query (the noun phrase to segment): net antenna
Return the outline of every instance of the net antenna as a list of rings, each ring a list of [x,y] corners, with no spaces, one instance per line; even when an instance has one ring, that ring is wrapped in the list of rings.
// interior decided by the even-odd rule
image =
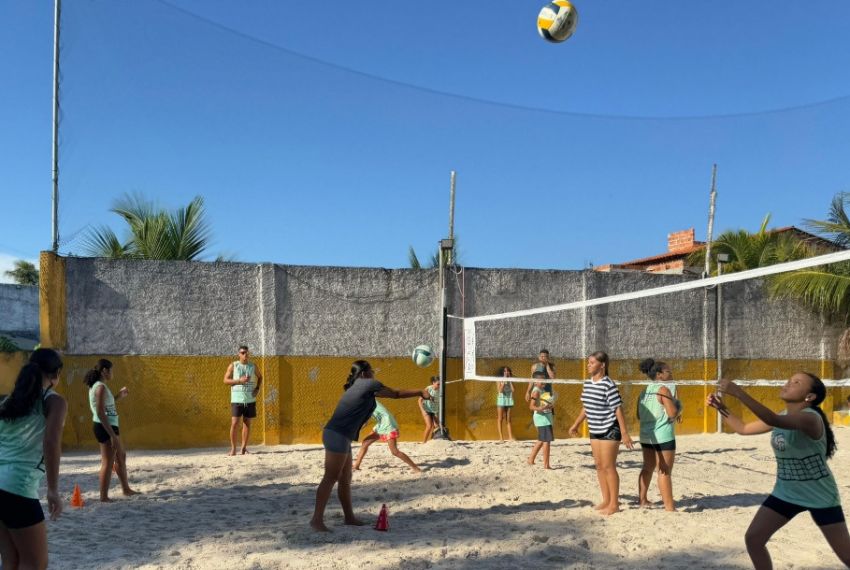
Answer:
[[[463,321],[464,344],[463,348],[464,380],[500,381],[500,377],[479,374],[476,367],[476,325],[480,323],[516,317],[525,317],[544,314],[648,298],[673,293],[688,291],[730,283],[785,273],[808,268],[850,261],[850,249],[807,258],[714,277],[706,277],[696,280],[584,300],[523,310],[468,317],[451,316]],[[549,380],[553,383],[575,384],[582,382],[575,380]],[[706,381],[677,381],[678,384],[704,384]],[[785,381],[774,380],[761,385],[782,385]],[[844,385],[849,383],[843,380],[835,380],[830,385]]]

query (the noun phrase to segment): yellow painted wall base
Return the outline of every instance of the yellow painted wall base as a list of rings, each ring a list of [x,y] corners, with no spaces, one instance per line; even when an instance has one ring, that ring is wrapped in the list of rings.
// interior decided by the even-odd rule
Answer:
[[[228,445],[230,421],[230,390],[223,382],[224,371],[235,356],[108,356],[114,365],[111,389],[115,392],[127,385],[131,396],[117,403],[122,437],[130,448],[180,448]],[[268,357],[255,359],[265,378],[250,444],[320,443],[322,428],[342,395],[342,388],[354,358],[330,357]],[[453,440],[498,440],[495,383],[468,381],[448,384],[446,405],[447,425]],[[96,449],[84,375],[100,356],[66,356],[59,390],[70,403],[64,434],[65,447]],[[407,358],[370,358],[379,380],[394,388],[423,388],[429,385],[429,377],[438,372],[436,363],[427,369],[418,368]],[[680,386],[677,391],[684,404],[684,422],[676,427],[679,434],[715,432],[716,412],[705,406],[706,386]],[[800,369],[821,371],[821,363],[814,361],[730,361],[723,364],[731,377],[750,379],[766,378],[781,379]],[[641,379],[636,361],[621,361],[612,365],[612,376],[618,380],[630,431],[636,439],[638,426],[635,410],[642,386],[631,383]],[[383,401],[400,423],[401,441],[422,441],[424,425],[416,399]],[[579,385],[556,385],[555,436],[563,439],[581,408]],[[516,406],[511,410],[513,434],[518,439],[536,439],[536,429],[524,397],[526,382],[514,382]],[[699,379],[706,370],[713,374],[714,368],[702,361],[670,362],[677,378]],[[778,387],[752,387],[747,391],[775,410],[782,409]],[[527,374],[530,360],[480,361],[477,370],[486,372],[506,363],[518,374]],[[10,389],[22,361],[18,356],[0,357],[0,371]],[[577,360],[558,362],[558,375],[581,379],[584,364]],[[844,389],[834,388],[822,408],[831,416],[833,401],[844,401]],[[461,360],[452,358],[447,364],[449,380],[460,377]],[[753,416],[732,399],[728,405],[748,421]],[[360,434],[364,437],[372,428],[371,420]]]
[[[0,395],[7,395],[11,392],[18,374],[21,368],[27,359],[29,353],[21,352],[15,352],[11,353],[0,353]]]

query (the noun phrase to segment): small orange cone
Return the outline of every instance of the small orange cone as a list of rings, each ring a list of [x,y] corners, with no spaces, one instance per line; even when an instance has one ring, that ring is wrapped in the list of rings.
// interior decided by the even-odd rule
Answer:
[[[386,504],[383,504],[377,520],[376,524],[374,528],[380,531],[389,531],[388,510]]]
[[[84,502],[82,498],[80,489],[78,484],[75,484],[73,494],[70,502],[70,506],[79,508],[84,506]]]

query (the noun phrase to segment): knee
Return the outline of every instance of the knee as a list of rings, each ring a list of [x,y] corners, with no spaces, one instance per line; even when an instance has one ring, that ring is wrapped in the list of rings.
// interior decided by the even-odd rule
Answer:
[[[744,535],[745,544],[748,550],[751,550],[764,548],[767,542],[763,534],[750,528],[748,528]]]

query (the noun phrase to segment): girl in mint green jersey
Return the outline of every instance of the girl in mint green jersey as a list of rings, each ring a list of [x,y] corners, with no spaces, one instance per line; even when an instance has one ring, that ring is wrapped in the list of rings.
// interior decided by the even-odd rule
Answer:
[[[676,452],[676,444],[674,422],[682,420],[679,411],[681,406],[674,393],[675,387],[667,384],[672,378],[671,368],[665,363],[648,358],[640,363],[639,368],[652,382],[643,390],[638,399],[637,414],[640,424],[640,441],[643,457],[643,466],[639,476],[639,504],[643,507],[651,505],[647,497],[654,470],[658,470],[658,487],[666,511],[675,511],[672,487],[672,470]]]
[[[3,568],[46,568],[48,561],[47,535],[43,512],[38,496],[38,490],[43,477],[47,477],[47,503],[51,519],[55,520],[62,513],[62,502],[58,493],[58,480],[62,430],[67,410],[66,401],[52,390],[59,377],[63,362],[57,352],[47,348],[39,348],[32,353],[28,362],[20,371],[11,394],[0,402],[0,554]]]
[[[418,400],[419,405],[425,425],[422,443],[426,443],[432,436],[434,432],[439,426],[438,416],[440,392],[440,376],[431,376],[431,385],[424,389],[430,395],[430,399],[425,399],[421,397]]]
[[[771,569],[772,561],[766,546],[770,538],[796,515],[807,510],[833,550],[844,564],[850,568],[850,539],[835,480],[826,460],[833,455],[836,447],[833,433],[820,406],[826,396],[826,388],[818,376],[805,372],[798,372],[780,389],[780,398],[786,403],[786,410],[777,414],[758,402],[732,381],[722,379],[719,384],[719,394],[725,394],[738,399],[757,416],[758,420],[745,424],[738,416],[732,415],[717,394],[709,396],[708,404],[716,408],[730,427],[740,435],[753,435],[771,432],[771,442],[777,462],[777,476],[774,489],[757,512],[745,535],[747,551],[756,569]]]
[[[127,397],[130,391],[125,387],[120,390],[116,399],[105,382],[112,380],[112,362],[101,358],[94,367],[85,374],[84,381],[89,388],[88,394],[93,423],[93,432],[100,445],[101,457],[101,464],[99,476],[100,501],[105,502],[112,502],[108,495],[113,471],[117,474],[124,496],[139,494],[129,486],[126,462],[126,452],[120,438],[118,413],[115,404],[117,400]]]
[[[361,463],[371,444],[377,441],[386,441],[392,455],[400,459],[408,465],[415,472],[419,473],[421,470],[404,452],[400,451],[397,445],[397,441],[400,435],[399,426],[394,416],[381,403],[376,401],[376,407],[371,416],[376,422],[373,432],[368,435],[363,441],[360,449],[353,466],[353,470],[359,470]]]

